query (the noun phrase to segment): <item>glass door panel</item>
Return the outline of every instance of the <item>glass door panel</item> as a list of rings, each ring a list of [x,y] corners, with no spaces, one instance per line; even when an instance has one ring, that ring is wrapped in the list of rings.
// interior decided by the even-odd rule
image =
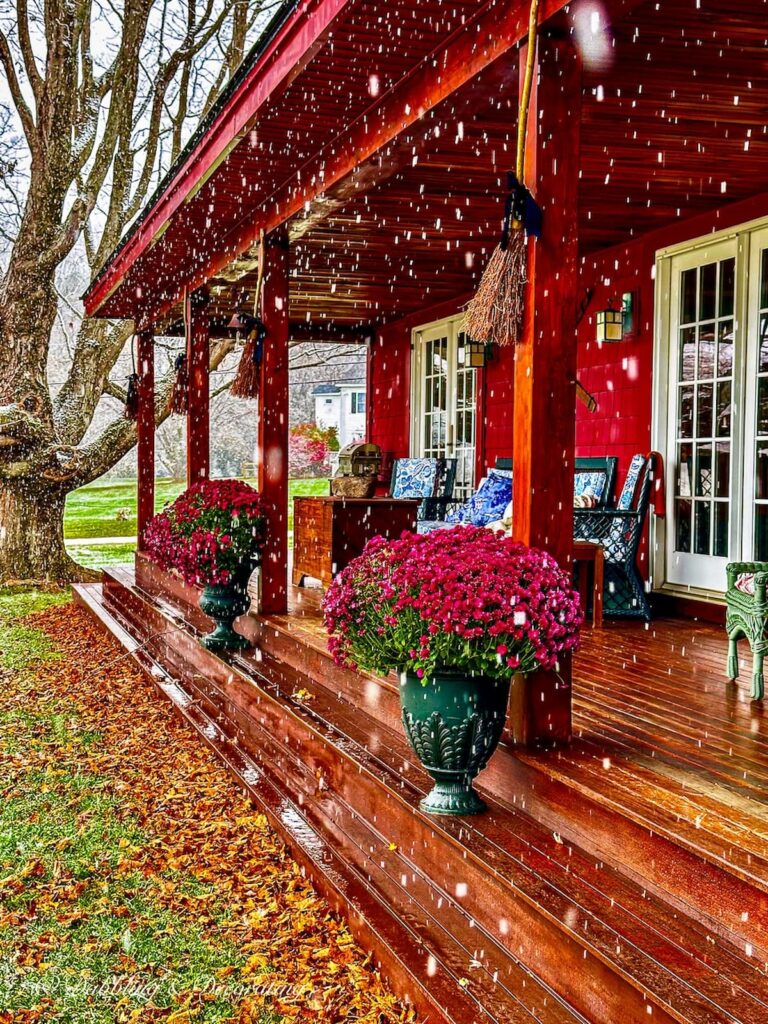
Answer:
[[[728,241],[673,259],[670,320],[669,441],[672,528],[667,530],[667,574],[669,581],[707,589],[721,589],[731,545],[732,470],[736,263],[735,243]]]
[[[412,455],[419,457],[454,457],[458,460],[454,494],[459,499],[467,498],[474,490],[475,472],[477,389],[476,371],[467,364],[464,333],[460,330],[461,317],[455,317],[420,329],[414,333],[414,427],[412,435]]]

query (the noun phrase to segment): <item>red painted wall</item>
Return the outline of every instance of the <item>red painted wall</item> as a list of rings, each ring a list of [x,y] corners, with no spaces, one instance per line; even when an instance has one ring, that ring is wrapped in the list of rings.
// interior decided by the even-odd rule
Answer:
[[[618,487],[635,452],[647,452],[651,446],[652,391],[654,324],[654,272],[656,252],[660,249],[699,238],[709,233],[737,226],[768,215],[768,195],[764,194],[743,202],[719,208],[711,213],[675,223],[629,243],[581,260],[581,286],[595,290],[589,307],[579,326],[578,378],[597,400],[597,412],[590,414],[581,403],[577,404],[576,454],[581,456],[613,454],[619,457]],[[635,292],[635,337],[624,342],[600,346],[595,341],[597,311],[606,307],[609,299],[619,300],[625,291]]]
[[[617,455],[619,460],[617,488],[621,488],[632,454],[650,451],[652,415],[655,253],[660,249],[768,216],[768,193],[670,226],[627,243],[582,259],[580,287],[594,291],[591,302],[578,327],[578,379],[597,401],[597,411],[591,414],[581,402],[577,402],[576,456]],[[408,455],[410,432],[410,333],[414,327],[458,313],[468,297],[463,296],[454,303],[426,308],[417,314],[381,328],[371,356],[372,440],[395,457]],[[478,427],[485,440],[478,450],[478,478],[497,457],[511,455],[513,408],[512,380],[514,352],[502,349],[482,373]],[[597,311],[606,307],[609,299],[620,300],[623,292],[635,292],[634,336],[624,342],[599,346],[595,340]]]

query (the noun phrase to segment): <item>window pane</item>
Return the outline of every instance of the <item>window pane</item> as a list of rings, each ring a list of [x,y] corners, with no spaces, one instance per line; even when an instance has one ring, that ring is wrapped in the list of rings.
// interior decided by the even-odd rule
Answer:
[[[693,268],[683,272],[681,276],[681,307],[680,322],[684,324],[696,321],[696,286],[697,270]]]
[[[733,315],[734,305],[735,258],[730,258],[720,262],[720,291],[719,316],[724,317]]]
[[[712,517],[712,507],[709,502],[694,502],[693,515],[693,553],[697,555],[710,555],[710,528]]]
[[[757,431],[758,435],[764,435],[768,434],[768,377],[761,377],[758,381],[758,414]]]
[[[711,497],[713,490],[713,481],[712,448],[711,444],[698,444],[696,452],[696,487],[695,492],[697,497]]]
[[[717,388],[717,396],[715,430],[717,437],[730,437],[731,431],[731,416],[732,412],[731,397],[731,381],[723,381],[718,383]]]
[[[720,557],[728,557],[729,551],[729,504],[726,502],[716,502],[714,507],[715,511],[714,540],[714,555]]]
[[[687,385],[679,388],[678,432],[679,438],[693,438],[693,407],[694,389],[692,385]]]
[[[768,443],[765,440],[756,442],[755,475],[755,495],[756,499],[768,499]]]
[[[717,263],[711,263],[700,268],[699,320],[714,319],[716,308],[716,297]]]
[[[694,380],[695,374],[696,334],[696,327],[689,327],[681,330],[680,335],[680,357],[679,380],[684,381]]]
[[[726,442],[718,442],[715,447],[716,456],[715,473],[715,497],[722,498],[728,498],[730,494],[730,443]]]
[[[768,372],[768,315],[763,314],[760,318],[760,336],[759,359],[759,372]]]
[[[711,507],[710,503],[705,501],[695,501],[694,518],[694,553],[699,554],[710,554],[710,541]]]
[[[700,328],[699,341],[698,374],[698,379],[710,379],[714,376],[715,356],[715,330],[714,325],[705,325]]]
[[[680,444],[678,448],[677,479],[677,495],[686,498],[692,496],[693,463],[693,446],[690,444]]]
[[[760,309],[768,307],[768,250],[763,250],[761,256],[761,276],[760,281],[761,285],[760,292]]]
[[[717,374],[721,377],[728,377],[732,376],[733,370],[733,331],[734,327],[733,320],[727,320],[720,323],[719,328],[718,363]]]
[[[689,553],[691,549],[691,516],[692,502],[689,500],[678,500],[675,502],[676,524],[676,536],[675,549],[680,552],[685,553]]]
[[[756,560],[763,561],[768,560],[768,505],[757,505],[755,508],[755,549],[754,556]]]
[[[696,436],[702,438],[711,437],[713,432],[712,428],[713,424],[713,384],[703,384],[697,386],[697,419]]]

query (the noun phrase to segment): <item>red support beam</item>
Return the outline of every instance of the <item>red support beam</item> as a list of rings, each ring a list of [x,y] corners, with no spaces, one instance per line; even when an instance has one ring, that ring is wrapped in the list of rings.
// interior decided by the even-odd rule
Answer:
[[[259,429],[258,434],[258,466],[259,488],[264,497],[267,511],[267,535],[263,553],[261,580],[261,612],[279,614],[287,612],[288,506],[288,468],[289,356],[288,349],[289,331],[288,308],[289,287],[288,238],[282,229],[268,236],[265,251],[265,266],[262,316],[267,329],[261,373]]]
[[[581,68],[578,54],[570,42],[542,36],[539,41],[538,81],[533,91],[526,151],[526,179],[543,210],[542,238],[529,244],[524,333],[515,355],[513,464],[514,472],[513,530],[515,538],[550,552],[566,571],[571,571],[573,543],[573,493],[575,414],[577,257],[577,212],[575,199],[579,162],[581,110]],[[570,659],[565,659],[558,673],[534,673],[519,696],[517,719],[510,724],[518,739],[526,743],[569,739],[571,718]]]
[[[143,533],[147,524],[154,514],[155,470],[155,422],[154,393],[154,336],[151,330],[138,331],[136,338],[137,371],[139,376],[138,387],[137,444],[137,519],[138,549],[143,550]]]
[[[209,445],[209,324],[207,310],[208,296],[203,289],[185,295],[186,348],[189,385],[187,423],[187,485],[209,478]]]

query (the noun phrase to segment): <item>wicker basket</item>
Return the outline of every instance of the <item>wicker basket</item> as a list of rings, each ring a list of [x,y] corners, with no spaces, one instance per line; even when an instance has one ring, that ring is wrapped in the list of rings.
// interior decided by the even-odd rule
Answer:
[[[363,475],[333,477],[330,482],[332,495],[353,498],[368,498],[373,495],[376,483],[376,474],[367,474]]]

